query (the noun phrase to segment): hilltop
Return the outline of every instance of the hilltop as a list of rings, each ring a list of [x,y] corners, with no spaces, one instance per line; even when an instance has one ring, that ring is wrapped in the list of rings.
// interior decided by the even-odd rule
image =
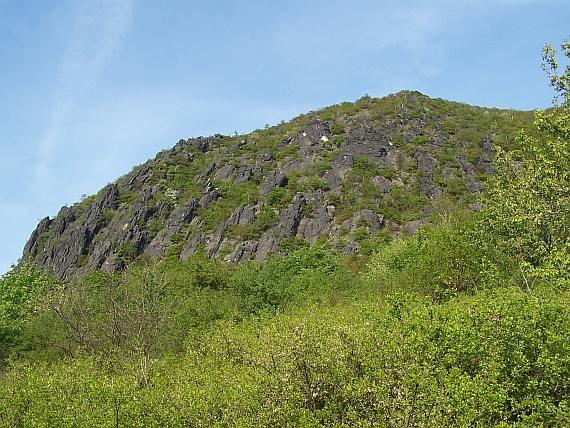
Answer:
[[[532,122],[533,113],[477,107],[428,97],[418,92],[403,91],[383,98],[363,97],[355,102],[347,102],[298,116],[291,121],[244,135],[199,137],[179,141],[173,148],[165,150],[93,195],[70,207],[63,207],[55,218],[41,220],[24,248],[23,261],[51,271],[60,279],[67,280],[98,269],[109,272],[121,270],[136,258],[146,257],[155,260],[167,257],[185,259],[202,247],[210,257],[217,257],[233,263],[251,259],[261,262],[274,252],[283,254],[319,240],[326,241],[334,248],[347,255],[369,254],[376,243],[394,236],[413,234],[426,219],[434,202],[443,197],[461,206],[479,209],[477,199],[493,169],[493,155],[496,144],[509,149],[516,134]]]

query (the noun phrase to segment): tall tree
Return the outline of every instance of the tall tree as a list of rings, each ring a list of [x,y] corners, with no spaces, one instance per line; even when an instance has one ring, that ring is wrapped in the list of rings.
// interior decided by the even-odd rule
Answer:
[[[558,53],[551,45],[543,47],[543,67],[556,94],[554,107],[546,111],[537,111],[532,134],[522,131],[516,141],[516,149],[507,153],[498,147],[496,159],[496,173],[489,185],[488,198],[483,215],[483,226],[493,238],[493,243],[518,260],[521,272],[525,275],[525,279],[538,277],[567,284],[570,280],[570,65],[566,65],[562,73],[557,59]],[[562,43],[562,52],[566,60],[570,60],[570,40]],[[556,104],[562,98],[562,104]]]

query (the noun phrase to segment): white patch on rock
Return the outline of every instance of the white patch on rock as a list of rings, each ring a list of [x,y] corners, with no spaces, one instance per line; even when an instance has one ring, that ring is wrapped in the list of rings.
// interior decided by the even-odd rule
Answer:
[[[323,142],[327,142],[330,140],[325,136],[323,135],[321,138],[321,139]]]
[[[305,133],[304,131],[302,135],[305,137],[307,136],[306,131]]]

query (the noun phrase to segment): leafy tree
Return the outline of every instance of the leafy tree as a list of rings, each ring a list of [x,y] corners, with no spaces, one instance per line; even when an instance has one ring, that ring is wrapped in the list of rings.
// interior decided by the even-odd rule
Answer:
[[[35,269],[29,265],[23,265],[12,270],[4,275],[0,279],[0,360],[6,357],[9,349],[13,344],[21,330],[26,319],[33,309],[33,299],[38,292],[47,288],[54,282],[48,275]]]
[[[555,50],[549,44],[543,49],[544,67],[558,97],[565,99],[562,105],[546,112],[537,112],[534,124],[536,136],[522,131],[516,141],[516,148],[508,153],[498,148],[496,159],[496,173],[490,184],[481,224],[487,235],[492,238],[492,245],[498,245],[519,262],[520,270],[527,284],[534,276],[567,284],[570,279],[570,89],[570,66],[566,66],[564,73],[559,76]],[[570,59],[570,45],[567,40],[562,46],[565,55]]]
[[[570,107],[570,65],[566,65],[562,74],[559,74],[559,64],[557,58],[558,53],[550,44],[546,44],[543,49],[542,54],[543,61],[542,66],[543,70],[547,73],[550,85],[553,87],[556,93],[555,103],[559,97],[563,97],[563,102],[566,107]],[[561,50],[564,56],[570,59],[570,39],[566,39],[561,45]]]

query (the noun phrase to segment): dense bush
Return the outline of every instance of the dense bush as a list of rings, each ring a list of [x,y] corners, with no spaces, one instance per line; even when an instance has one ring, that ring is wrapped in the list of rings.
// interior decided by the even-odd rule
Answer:
[[[551,424],[562,426],[569,423],[568,398],[570,391],[570,321],[568,313],[568,295],[542,289],[529,293],[515,287],[453,299],[443,305],[397,292],[387,298],[340,305],[331,308],[312,306],[284,315],[239,323],[225,322],[198,340],[190,341],[186,356],[150,360],[147,383],[141,384],[137,365],[126,365],[119,369],[92,358],[79,358],[50,365],[17,365],[0,383],[0,421],[5,425],[112,426],[366,426],[427,426],[474,425],[489,426],[520,422],[526,425]]]
[[[0,278],[0,367],[10,348],[14,346],[25,325],[28,318],[35,310],[33,302],[34,298],[38,293],[49,290],[53,282],[49,276],[35,270],[27,264],[14,269],[1,277]]]
[[[478,229],[477,215],[461,219],[454,217],[432,227],[420,230],[415,236],[400,238],[373,255],[367,267],[366,274],[369,281],[381,283],[390,288],[412,290],[428,294],[439,299],[444,299],[462,292],[475,292],[481,289],[493,288],[499,284],[503,286],[518,281],[516,266],[512,259],[490,244],[489,237]]]
[[[562,286],[570,284],[570,111],[566,109],[547,113],[538,113],[535,124],[539,137],[532,137],[522,132],[517,141],[517,149],[508,153],[501,151],[497,157],[497,172],[489,187],[489,196],[484,207],[481,226],[492,242],[504,252],[510,254],[519,263],[521,272],[527,275],[529,282],[536,279],[546,279],[557,282]]]

